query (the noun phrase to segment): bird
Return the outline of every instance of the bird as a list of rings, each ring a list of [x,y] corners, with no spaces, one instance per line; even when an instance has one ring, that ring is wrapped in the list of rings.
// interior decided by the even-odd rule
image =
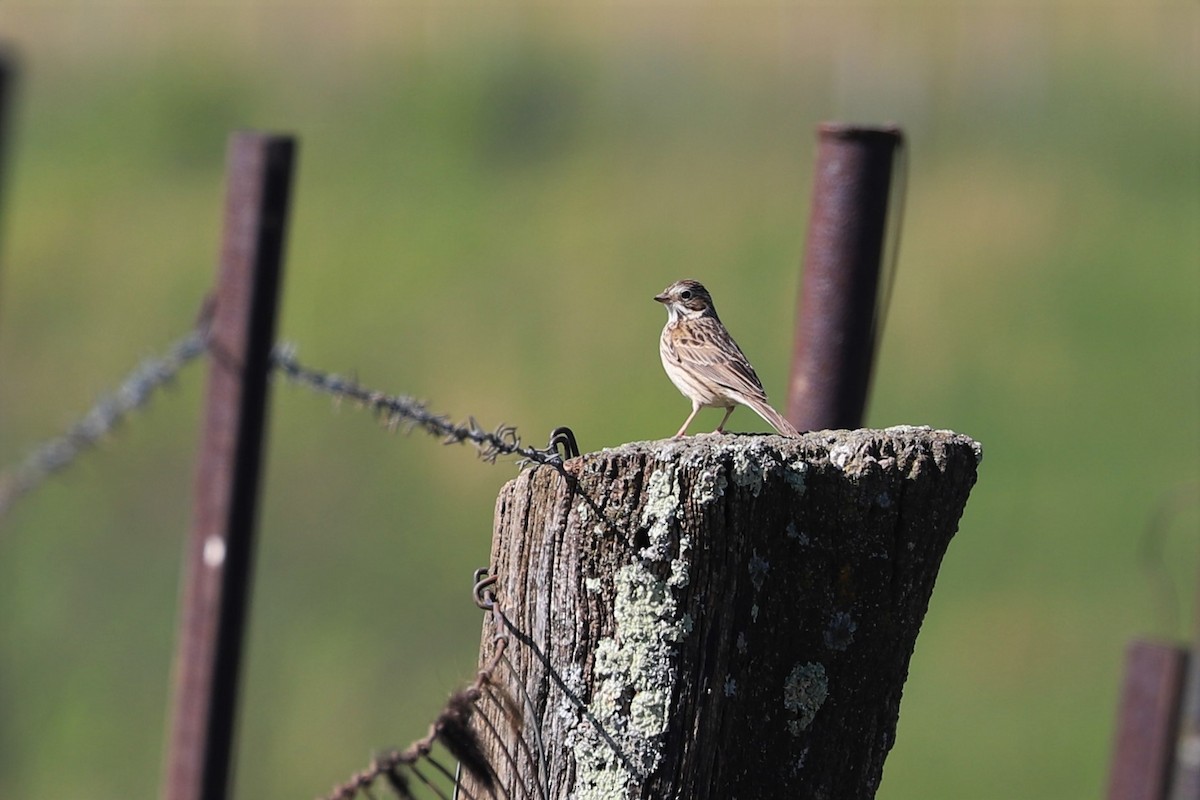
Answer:
[[[725,424],[738,404],[747,406],[784,436],[795,437],[800,435],[797,429],[769,405],[763,385],[746,357],[719,318],[710,294],[702,284],[694,280],[679,280],[653,298],[667,307],[668,319],[660,339],[660,355],[664,369],[672,382],[692,403],[692,411],[673,438],[682,438],[701,408],[725,408],[725,416],[713,433],[723,433]]]

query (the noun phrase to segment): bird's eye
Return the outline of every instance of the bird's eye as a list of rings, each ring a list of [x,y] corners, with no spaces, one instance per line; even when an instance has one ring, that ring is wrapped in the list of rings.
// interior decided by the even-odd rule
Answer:
[[[692,299],[693,293],[689,290],[683,290],[680,294],[680,298],[685,301]]]

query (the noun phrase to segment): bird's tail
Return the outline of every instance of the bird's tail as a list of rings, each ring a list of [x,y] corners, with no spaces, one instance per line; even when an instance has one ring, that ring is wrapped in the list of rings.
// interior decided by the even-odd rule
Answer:
[[[746,405],[774,428],[782,435],[790,437],[797,437],[801,435],[795,427],[764,400],[760,400],[756,398],[746,398]]]

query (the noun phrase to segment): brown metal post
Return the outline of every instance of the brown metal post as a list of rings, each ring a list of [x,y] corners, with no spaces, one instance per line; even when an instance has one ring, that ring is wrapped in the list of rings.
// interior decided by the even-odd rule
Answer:
[[[11,125],[16,85],[17,61],[11,48],[0,44],[0,210],[3,210],[3,195],[7,182],[7,165],[11,142]],[[3,239],[3,230],[0,230],[0,245]],[[0,257],[0,266],[4,263]]]
[[[902,131],[895,127],[863,127],[823,122],[818,128],[817,161],[804,263],[803,282],[798,305],[787,417],[800,430],[859,427],[862,423],[875,347],[877,287],[885,241],[889,193],[894,155],[902,143]]]
[[[1144,641],[1134,641],[1128,646],[1107,795],[1108,800],[1161,800],[1165,798],[1170,765],[1172,761],[1180,694],[1187,658],[1186,651],[1179,647]]]
[[[1197,632],[1194,637],[1182,684],[1178,723],[1171,743],[1174,747],[1175,758],[1171,778],[1169,798],[1173,800],[1194,800],[1200,797],[1200,621],[1194,623]]]
[[[194,489],[194,508],[186,555],[186,570],[174,671],[174,694],[163,797],[167,800],[212,800],[225,797],[230,779],[239,669],[249,590],[260,466],[265,427],[269,358],[273,342],[295,144],[293,138],[238,132],[230,138],[227,157],[227,188],[223,238],[210,336],[210,367]]]

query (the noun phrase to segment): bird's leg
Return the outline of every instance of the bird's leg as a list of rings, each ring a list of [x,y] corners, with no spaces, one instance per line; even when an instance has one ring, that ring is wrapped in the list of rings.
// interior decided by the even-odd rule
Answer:
[[[729,406],[726,410],[725,414],[721,422],[717,427],[713,433],[724,433],[724,426],[733,412],[735,408],[734,406]]]
[[[682,426],[673,438],[680,438],[685,435],[688,427],[700,409],[699,403],[693,401],[693,407],[692,411],[685,421]]]

